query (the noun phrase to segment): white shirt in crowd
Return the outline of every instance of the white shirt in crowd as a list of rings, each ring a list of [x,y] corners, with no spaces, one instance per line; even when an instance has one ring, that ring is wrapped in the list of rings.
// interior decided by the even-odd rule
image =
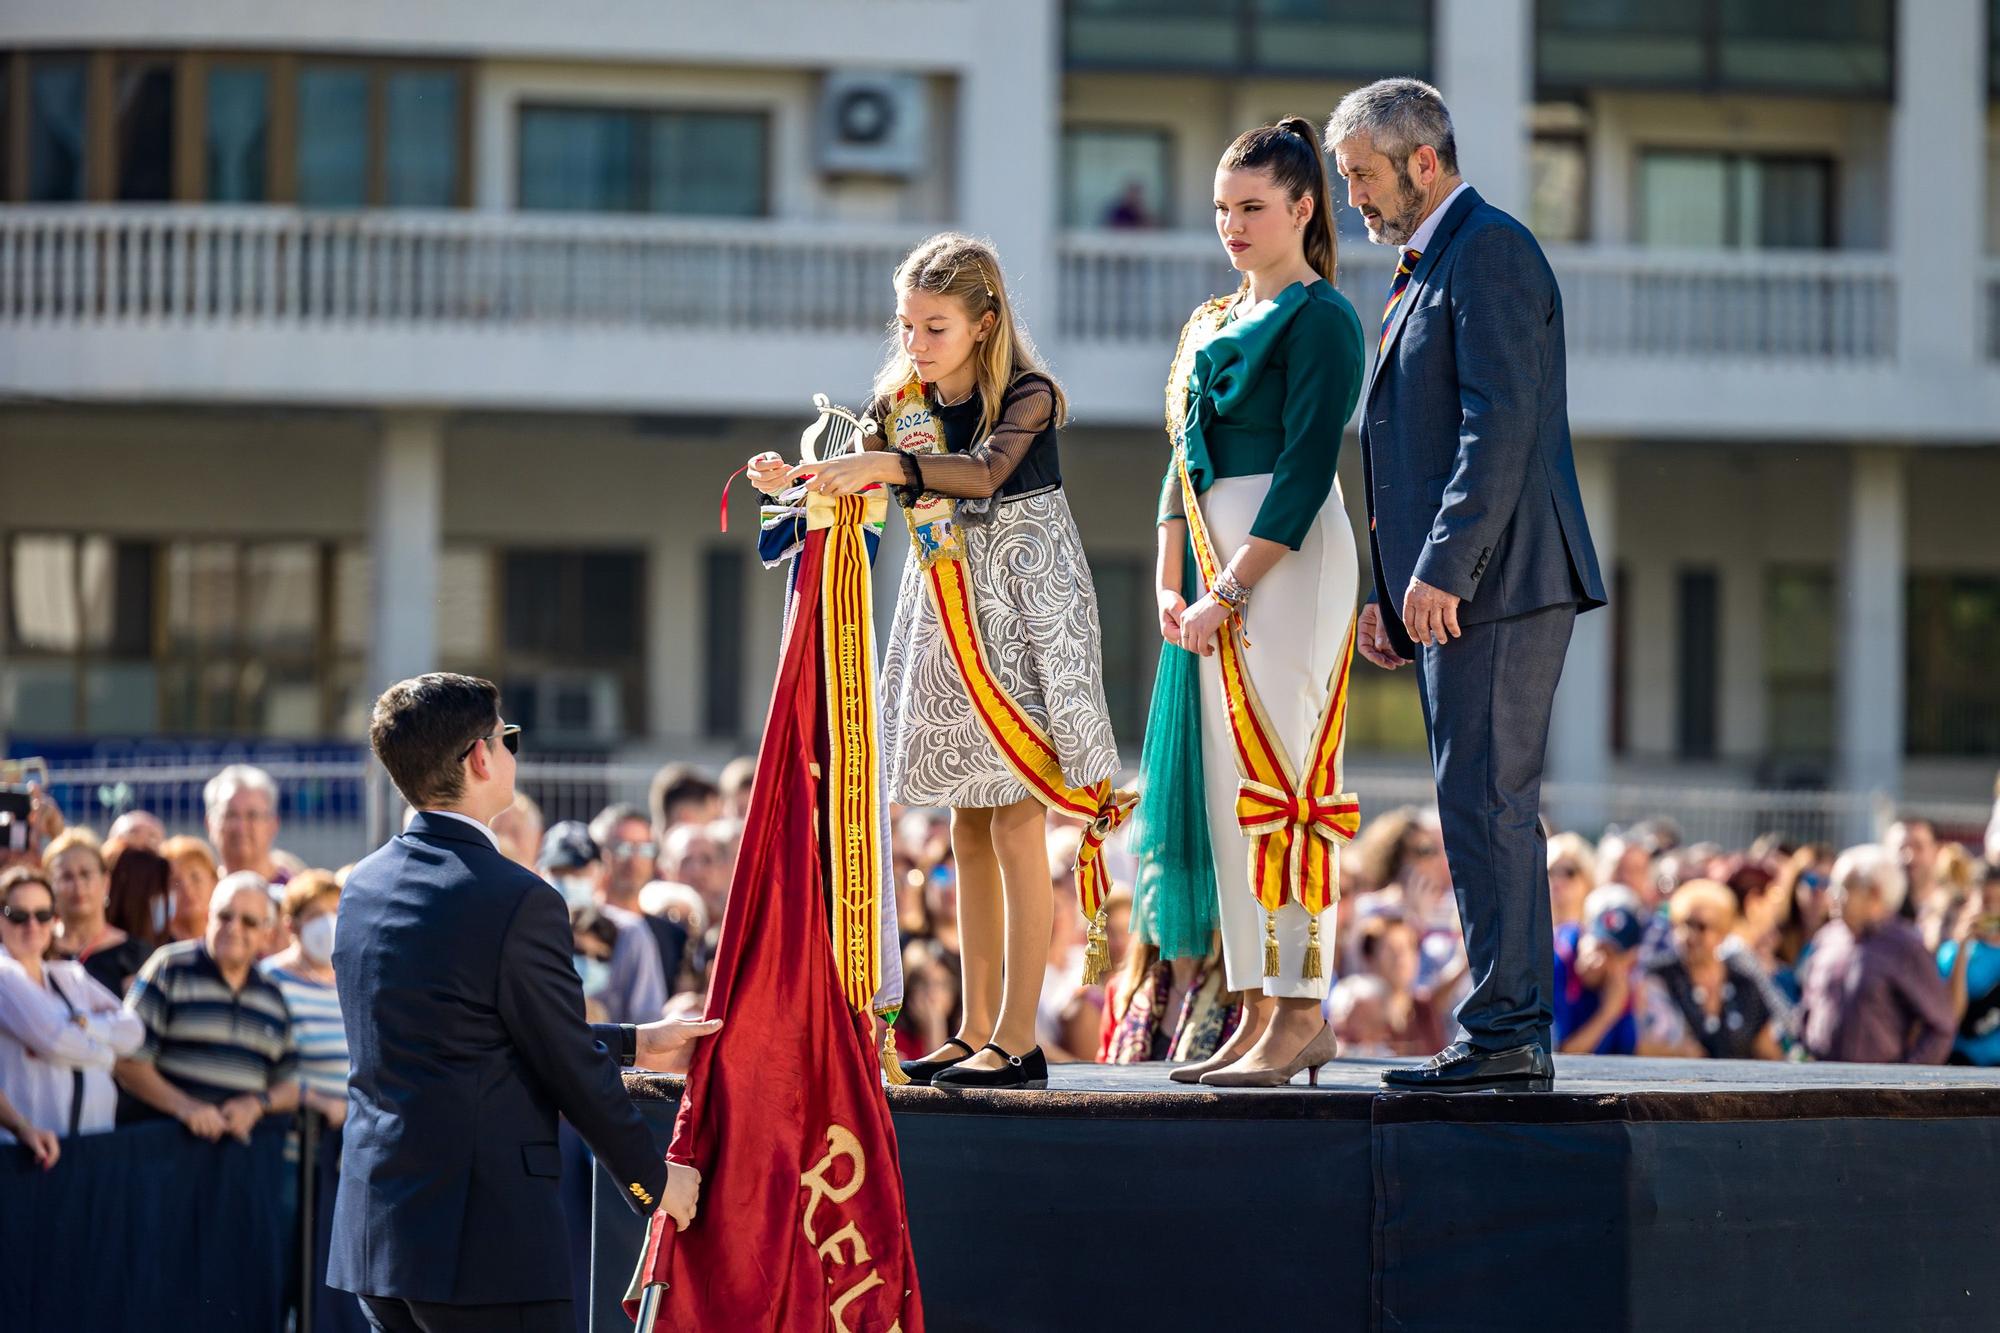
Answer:
[[[44,984],[38,985],[15,959],[0,953],[0,1089],[30,1123],[63,1136],[69,1135],[72,1104],[80,1072],[83,1102],[78,1123],[78,1133],[104,1132],[114,1128],[117,1096],[110,1071],[116,1059],[136,1052],[144,1038],[143,1022],[75,961],[44,961]],[[13,1136],[0,1130],[0,1142],[14,1142]]]

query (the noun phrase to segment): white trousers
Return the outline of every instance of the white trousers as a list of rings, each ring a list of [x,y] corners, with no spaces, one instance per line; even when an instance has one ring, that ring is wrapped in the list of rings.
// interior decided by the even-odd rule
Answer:
[[[1337,481],[1299,550],[1288,554],[1257,584],[1247,609],[1245,627],[1251,645],[1244,654],[1248,672],[1295,770],[1302,763],[1327,696],[1327,686],[1345,641],[1358,596],[1358,555]],[[1263,975],[1266,913],[1249,888],[1249,843],[1236,822],[1235,809],[1239,772],[1223,694],[1219,658],[1201,659],[1203,763],[1211,839],[1215,855],[1226,980],[1230,990],[1257,992],[1280,998],[1324,998],[1329,978],[1306,979],[1301,975],[1309,933],[1308,913],[1291,901],[1276,914],[1280,968],[1277,977]],[[1224,564],[1246,540],[1273,478],[1263,475],[1215,480],[1200,502],[1218,560]],[[1320,942],[1325,974],[1333,971],[1335,910],[1321,913]]]

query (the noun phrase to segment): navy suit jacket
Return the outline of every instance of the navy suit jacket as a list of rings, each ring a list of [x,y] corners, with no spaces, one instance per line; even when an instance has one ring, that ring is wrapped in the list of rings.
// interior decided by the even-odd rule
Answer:
[[[1386,628],[1403,657],[1415,656],[1399,613],[1412,577],[1460,597],[1460,623],[1481,623],[1573,601],[1582,611],[1603,605],[1606,599],[1582,504],[1567,420],[1565,348],[1561,294],[1540,247],[1528,229],[1468,188],[1448,207],[1416,267],[1363,392],[1360,431],[1376,592]]]
[[[639,1211],[647,1213],[665,1188],[665,1162],[624,1088],[615,1055],[624,1035],[616,1027],[587,1025],[564,899],[550,884],[503,856],[478,830],[450,817],[419,814],[409,828],[353,868],[340,900],[333,962],[353,1069],[328,1272],[330,1286],[361,1294],[452,1304],[496,1304],[569,1299],[572,1295],[559,1180],[558,1114],[567,1117]]]

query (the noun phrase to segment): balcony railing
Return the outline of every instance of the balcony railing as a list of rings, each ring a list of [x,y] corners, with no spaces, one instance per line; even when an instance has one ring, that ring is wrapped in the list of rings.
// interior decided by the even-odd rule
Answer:
[[[1549,253],[1564,294],[1567,343],[1572,354],[1613,357],[1758,358],[1844,362],[1886,360],[1895,356],[1895,273],[1891,256],[1853,253],[1695,252],[1569,247]],[[1065,235],[1061,256],[1062,330],[1064,337],[1091,341],[1159,343],[1173,338],[1196,303],[1233,288],[1236,280],[1216,242],[1206,235],[1082,232]],[[1343,247],[1339,285],[1369,325],[1387,292],[1391,251],[1350,242]]]
[[[1211,234],[1083,231],[1066,233],[1060,246],[1060,331],[1065,340],[1119,343],[1172,344],[1196,304],[1235,289],[1242,278],[1231,268],[1218,240]],[[1338,285],[1368,321],[1367,310],[1379,310],[1389,282],[1393,252],[1382,247],[1350,243],[1342,247]]]
[[[1896,355],[1896,274],[1893,256],[1873,253],[1760,251],[1671,251],[1572,246],[1549,254],[1563,290],[1567,341],[1572,354],[1607,357],[1768,359],[1846,363],[1890,360]]]
[[[315,214],[283,209],[134,209],[19,208],[0,210],[0,323],[53,325],[280,322],[326,325],[586,326],[804,334],[877,334],[884,328],[888,276],[914,239],[882,230],[767,222],[703,223],[447,213]]]

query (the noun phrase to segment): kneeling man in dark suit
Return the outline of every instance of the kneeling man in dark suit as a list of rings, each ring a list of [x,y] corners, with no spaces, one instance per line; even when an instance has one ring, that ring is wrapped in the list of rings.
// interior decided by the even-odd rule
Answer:
[[[327,1282],[357,1295],[379,1331],[574,1329],[559,1177],[558,1115],[568,1118],[641,1215],[663,1206],[683,1228],[694,1216],[701,1178],[691,1168],[667,1164],[622,1086],[620,1066],[656,1067],[718,1023],[586,1024],[565,902],[557,890],[501,853],[486,823],[513,802],[519,728],[502,723],[495,685],[473,677],[437,672],[397,683],[375,702],[370,737],[375,754],[417,814],[407,830],[353,868],[340,899],[334,962],[352,1066],[344,1149]]]

